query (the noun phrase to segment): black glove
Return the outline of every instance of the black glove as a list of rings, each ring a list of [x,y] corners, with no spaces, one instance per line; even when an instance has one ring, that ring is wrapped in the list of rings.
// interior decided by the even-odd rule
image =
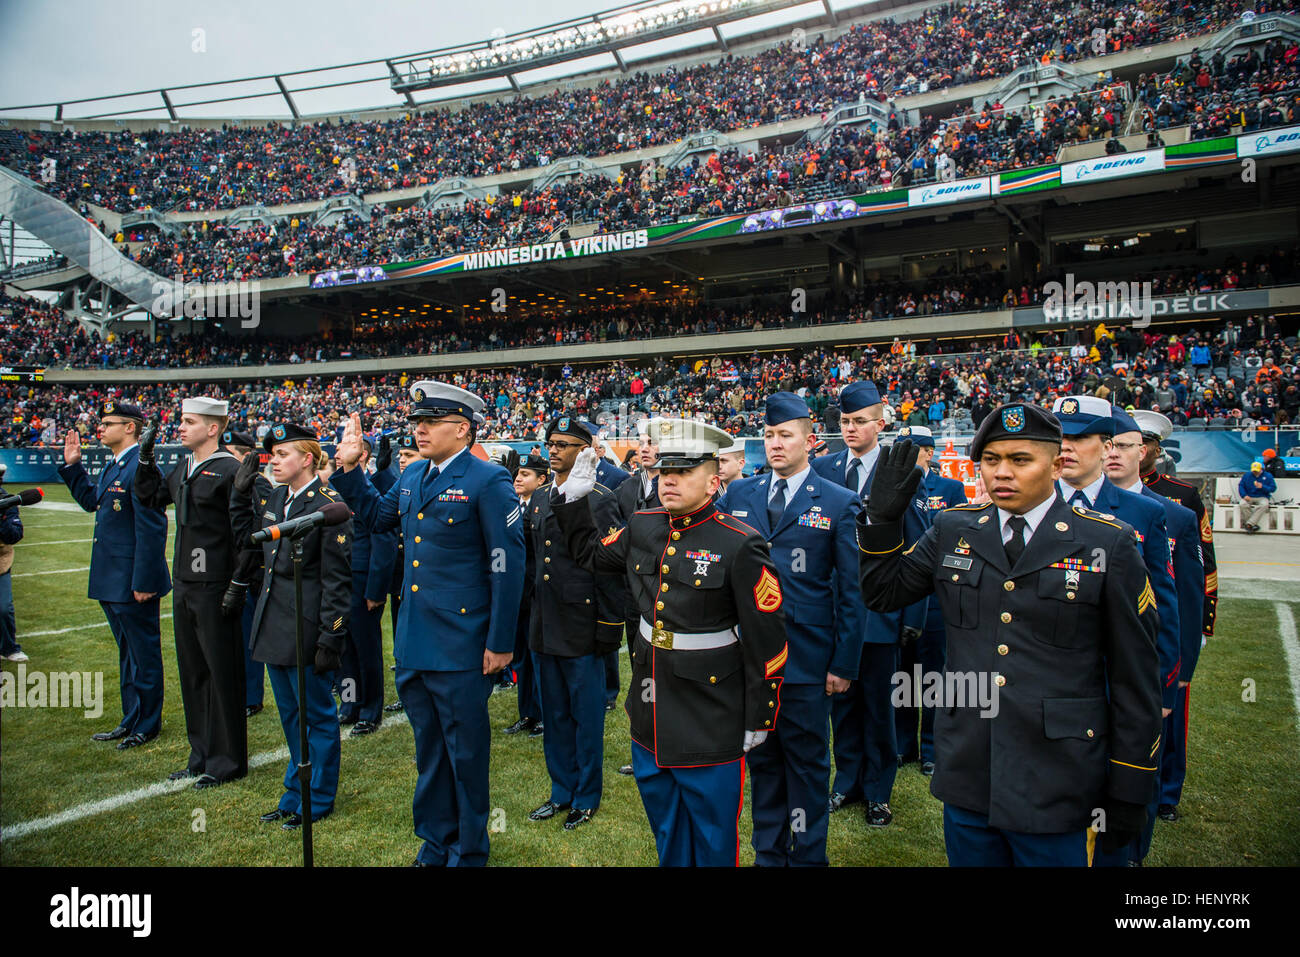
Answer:
[[[227,617],[232,617],[240,612],[245,602],[248,585],[231,580],[221,600],[221,613]]]
[[[867,516],[872,524],[883,524],[897,521],[906,511],[911,502],[922,477],[922,471],[916,465],[919,454],[919,446],[914,446],[909,438],[895,443],[886,451],[882,451],[876,465],[874,478],[865,506]]]
[[[508,471],[512,479],[516,476],[521,463],[519,453],[513,449],[509,449],[502,457],[502,464]]]
[[[253,488],[260,464],[259,454],[256,450],[252,450],[245,457],[235,475],[233,482],[234,487],[242,496],[247,496]]]
[[[392,445],[391,438],[387,435],[382,435],[380,439],[378,453],[376,459],[376,469],[381,472],[387,469],[391,463],[392,457]]]
[[[1105,806],[1105,827],[1100,836],[1101,849],[1108,854],[1115,853],[1139,837],[1146,823],[1146,806],[1115,799],[1111,799]]]
[[[140,464],[151,465],[154,463],[154,456],[153,452],[157,436],[157,426],[151,424],[144,432],[140,438],[139,447],[140,448],[138,460]]]
[[[340,652],[318,642],[314,660],[313,671],[316,675],[322,675],[341,669],[341,657]]]
[[[901,631],[901,644],[906,645],[911,642],[919,640],[922,633],[921,630],[910,626],[904,626]]]

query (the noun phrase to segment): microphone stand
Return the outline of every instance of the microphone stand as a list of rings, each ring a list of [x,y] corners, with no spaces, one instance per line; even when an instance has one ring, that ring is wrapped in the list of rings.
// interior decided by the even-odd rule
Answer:
[[[303,852],[303,867],[313,868],[312,819],[311,793],[310,788],[312,769],[308,745],[307,714],[303,642],[302,603],[302,579],[303,543],[301,535],[291,538],[295,596],[296,664],[298,700],[298,719],[300,752],[298,771],[302,822]]]

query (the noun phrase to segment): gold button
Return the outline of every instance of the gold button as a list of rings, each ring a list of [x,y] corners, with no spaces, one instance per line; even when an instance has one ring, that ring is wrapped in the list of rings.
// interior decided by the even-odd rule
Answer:
[[[412,592],[417,592],[420,586],[413,584],[411,587]]]
[[[669,586],[666,582],[661,585],[661,592],[665,592],[669,590]]]
[[[1067,591],[1067,600],[1075,600],[1075,593],[1072,591]]]
[[[667,555],[671,556],[675,555],[676,551],[674,546],[669,546],[666,551]]]
[[[774,691],[777,687],[777,683],[776,682],[772,682],[770,686]]]
[[[635,570],[638,571],[640,570],[640,565],[638,562],[635,566]]]
[[[448,518],[448,524],[453,524],[454,520],[453,518]]]
[[[412,567],[418,567],[419,565],[419,561],[417,560],[413,560],[412,565]]]
[[[1094,730],[1090,728],[1086,732],[1087,737],[1091,738],[1095,736]]]
[[[771,721],[770,720],[766,720],[765,722],[765,726],[769,726],[771,725]]]
[[[685,517],[683,520],[683,525],[689,525],[691,521],[690,517]]]
[[[414,542],[417,544],[421,542],[421,537],[417,535],[414,539]]]
[[[998,654],[1003,656],[1007,655],[1009,651],[1009,647],[1005,644],[1000,644],[997,648]]]
[[[461,608],[460,611],[461,614],[465,614],[466,613],[466,609],[465,608]]]
[[[680,532],[674,531],[671,536],[674,541],[679,540],[681,536]]]
[[[424,517],[422,512],[418,512],[420,513],[417,513],[417,519],[423,519],[423,517]]]
[[[695,579],[693,584],[697,587],[701,585],[701,579]]]
[[[656,602],[656,608],[662,611],[665,606],[664,602],[661,600]]]
[[[550,540],[546,540],[545,543],[545,545],[549,547],[552,544]]]
[[[953,582],[957,582],[960,580],[960,576],[958,574],[954,574],[950,577]]]
[[[715,676],[710,676],[709,680],[711,684],[716,684],[717,682],[717,677]]]
[[[544,574],[544,581],[549,581],[549,574]]]
[[[544,562],[545,564],[549,564],[551,562],[551,558],[548,556],[544,558]]]
[[[1005,686],[1006,682],[1006,678],[1002,675],[998,674],[995,679],[995,684],[999,687]]]
[[[775,707],[775,702],[773,701],[769,701],[769,707]]]
[[[663,628],[663,621],[661,620],[656,620],[655,625],[656,628]]]
[[[1004,582],[1003,587],[1005,591],[1009,592],[1014,591],[1015,587],[1016,587],[1014,581],[1009,580]]]
[[[669,573],[670,568],[667,564],[661,565],[661,572],[665,574]]]
[[[1012,615],[1008,612],[1004,612],[1000,615],[1002,623],[1010,623],[1012,620]]]
[[[585,600],[585,603],[589,605],[591,603],[591,599],[589,598]]]

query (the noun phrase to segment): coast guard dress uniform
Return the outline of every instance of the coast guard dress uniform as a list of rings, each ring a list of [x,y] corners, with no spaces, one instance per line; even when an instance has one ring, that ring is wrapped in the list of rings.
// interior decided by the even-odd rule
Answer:
[[[655,839],[661,865],[736,866],[739,853],[738,821],[742,808],[746,742],[755,747],[777,725],[784,668],[788,654],[780,582],[763,538],[754,529],[716,509],[711,499],[690,514],[674,515],[662,507],[634,513],[626,526],[611,533],[594,525],[591,508],[583,500],[553,504],[569,551],[580,564],[594,571],[624,572],[641,611],[637,631],[631,634],[632,679],[625,706],[630,719],[634,774]],[[721,429],[682,419],[655,419],[648,427],[660,451],[658,469],[689,469],[711,460],[733,440]]]
[[[950,866],[1085,866],[1094,840],[1094,809],[1105,809],[1107,830],[1100,840],[1122,845],[1137,831],[1158,772],[1153,758],[1160,743],[1160,685],[1155,644],[1157,625],[1154,599],[1131,527],[1081,507],[1071,508],[1054,493],[1019,516],[991,504],[959,506],[938,513],[930,530],[905,551],[899,516],[917,478],[907,442],[898,443],[878,471],[877,488],[890,494],[859,521],[861,584],[868,607],[901,608],[934,591],[943,610],[947,637],[946,687],[960,688],[963,676],[993,675],[991,703],[971,703],[950,692],[935,718],[936,765],[930,791],[944,803],[945,841]],[[984,420],[971,446],[976,462],[986,446],[1008,438],[1060,442],[1060,424],[1046,410],[1020,403],[998,407]]]
[[[87,597],[100,602],[119,650],[119,679],[123,718],[116,729],[96,735],[96,739],[141,743],[158,736],[165,688],[160,633],[160,598],[172,590],[166,559],[167,518],[164,510],[137,502],[131,494],[139,461],[139,444],[133,444],[108,462],[92,484],[81,462],[60,466],[58,473],[79,506],[95,515]],[[133,419],[141,426],[144,414],[134,405],[110,400],[99,409],[101,417],[113,416]],[[137,603],[133,592],[154,593],[154,597]]]
[[[164,479],[153,459],[153,450],[142,446],[133,486],[136,501],[157,510],[175,502],[177,526],[173,566],[173,623],[187,733],[191,750],[186,769],[174,773],[173,777],[198,776],[193,787],[202,789],[247,775],[247,725],[240,616],[222,613],[223,596],[245,564],[240,556],[254,527],[233,524],[232,500],[239,497],[232,485],[240,463],[231,453],[221,450],[198,462],[192,454],[182,459]],[[226,401],[194,396],[182,401],[182,413],[224,418],[229,410]]]
[[[351,555],[353,528],[351,518],[340,525],[316,527],[302,535],[302,606],[296,609],[303,622],[303,657],[309,757],[312,768],[310,785],[312,821],[331,814],[337,793],[341,754],[339,721],[331,691],[332,675],[338,668],[348,634],[352,584]],[[300,753],[293,548],[287,540],[263,542],[264,579],[252,626],[252,657],[265,663],[290,754],[283,780],[284,789],[276,810],[261,817],[264,822],[282,821],[282,828],[293,829],[301,824],[302,811],[298,772]],[[232,509],[252,513],[259,529],[306,515],[340,499],[315,475],[295,491],[286,484],[276,487],[263,507],[259,497],[239,498]],[[270,453],[278,443],[318,439],[315,433],[294,423],[278,423],[264,436],[264,448]]]
[[[759,866],[826,865],[829,811],[831,698],[826,689],[829,674],[855,682],[861,654],[864,609],[858,585],[856,517],[861,508],[856,494],[813,472],[805,455],[800,471],[784,479],[775,472],[732,482],[716,506],[752,526],[769,544],[784,598],[789,656],[785,665],[781,713],[767,742],[746,755],[751,778],[753,831],[752,840]],[[808,417],[808,405],[797,395],[780,391],[767,398],[765,420],[768,427]]]
[[[466,446],[443,461],[424,460],[406,467],[397,483],[382,497],[357,469],[335,472],[331,483],[353,509],[355,521],[379,532],[400,528],[404,536],[404,592],[395,638],[398,692],[414,732],[418,775],[413,802],[415,833],[424,841],[415,863],[427,866],[483,866],[488,859],[489,769],[490,730],[487,703],[496,676],[483,674],[485,651],[511,654],[526,564],[521,509],[505,468],[479,459]],[[449,384],[422,380],[412,385],[409,419],[439,419],[453,415],[471,422],[484,405],[480,397]]]
[[[832,786],[831,810],[860,800],[865,802],[868,823],[887,825],[892,817],[888,807],[898,768],[897,728],[892,699],[894,675],[898,672],[900,639],[905,626],[919,633],[924,623],[924,605],[884,613],[870,609],[863,617],[864,631],[859,676],[847,692],[835,695],[832,704],[832,740],[836,773]],[[849,448],[813,459],[813,472],[857,493],[860,500],[870,496],[881,447],[876,445],[860,459]],[[882,402],[874,382],[853,382],[842,389],[839,399],[842,413],[847,415]],[[930,524],[923,502],[913,504],[904,517],[904,536],[908,544],[917,540]]]
[[[919,636],[900,645],[899,673],[910,676],[919,664],[922,675],[942,673],[946,654],[942,611],[935,596],[931,594],[925,601],[924,623]],[[919,759],[923,775],[932,773],[934,762],[934,725],[935,709],[927,704],[919,708],[905,705],[895,708],[897,737],[901,764]],[[967,500],[963,483],[940,474],[932,461],[923,478],[920,489],[925,502],[927,517],[950,507],[966,504]],[[927,426],[905,426],[896,433],[898,440],[910,439],[914,445],[923,448],[934,448],[933,434]],[[917,739],[918,723],[920,732],[919,747]]]

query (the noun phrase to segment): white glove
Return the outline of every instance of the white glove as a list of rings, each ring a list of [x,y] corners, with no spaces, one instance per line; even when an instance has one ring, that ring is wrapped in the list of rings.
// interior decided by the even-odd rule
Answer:
[[[765,730],[747,731],[744,734],[744,744],[743,748],[744,752],[748,752],[753,748],[757,747],[763,743],[767,737],[769,732]]]
[[[583,498],[590,493],[596,484],[598,457],[594,450],[587,448],[578,453],[575,463],[566,480],[563,487],[566,502],[571,503]]]

